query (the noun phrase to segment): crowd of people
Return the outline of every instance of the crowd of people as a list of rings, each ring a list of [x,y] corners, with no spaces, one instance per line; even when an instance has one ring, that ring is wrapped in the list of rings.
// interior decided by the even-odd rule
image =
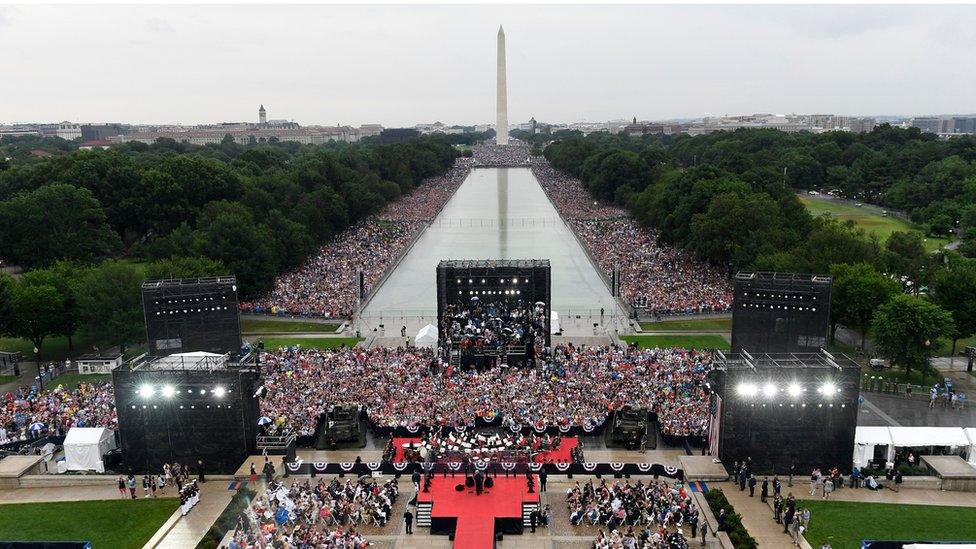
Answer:
[[[598,549],[636,549],[686,547],[687,543],[683,536],[684,528],[689,528],[693,539],[697,534],[699,525],[703,520],[688,491],[681,483],[670,484],[666,481],[640,480],[633,484],[629,481],[615,481],[609,484],[605,478],[596,485],[591,479],[582,485],[578,480],[575,486],[567,490],[567,503],[570,513],[570,524],[605,527],[608,533],[601,529],[593,546]]]
[[[115,428],[117,420],[113,387],[110,382],[80,383],[73,388],[58,384],[56,377],[49,386],[53,385],[53,389],[38,390],[36,386],[19,388],[16,392],[5,393],[0,411],[0,445],[50,435],[64,435],[72,427],[106,427]]]
[[[658,242],[655,233],[638,225],[622,208],[594,201],[580,181],[555,170],[543,158],[533,161],[532,169],[547,195],[583,242],[603,270],[609,274],[616,268],[620,272],[620,296],[628,303],[651,314],[702,313],[729,310],[732,302],[731,284],[721,269],[717,269],[694,259],[690,253]]]
[[[372,479],[362,479],[358,481],[333,479],[327,483],[323,478],[314,484],[308,479],[302,482],[295,482],[290,486],[274,481],[257,497],[251,509],[251,522],[259,525],[257,534],[251,529],[238,529],[238,548],[261,546],[326,549],[364,549],[369,543],[356,529],[362,525],[380,527],[392,518],[391,513],[398,494],[397,484],[393,479],[382,483]]]
[[[545,342],[545,333],[547,329],[545,304],[540,302],[535,304],[527,303],[521,299],[508,299],[485,302],[475,295],[468,303],[449,303],[441,319],[441,339],[449,347],[456,345],[462,353],[487,350],[499,350],[513,345],[532,348]]]
[[[366,288],[372,288],[423,227],[432,220],[465,179],[470,170],[470,161],[462,160],[444,175],[426,180],[409,194],[389,205],[380,213],[343,232],[323,247],[301,267],[279,276],[271,293],[257,300],[241,303],[241,310],[263,313],[347,318],[355,311],[359,296],[358,272],[364,273]]]
[[[361,406],[374,426],[397,428],[473,426],[478,417],[490,420],[501,416],[506,426],[564,427],[596,427],[602,425],[613,411],[626,405],[655,411],[664,434],[702,436],[707,429],[707,390],[704,379],[711,367],[711,355],[682,349],[646,349],[566,345],[557,346],[542,357],[542,365],[532,369],[495,367],[480,371],[456,369],[444,364],[431,350],[415,348],[391,348],[316,350],[280,349],[260,356],[267,393],[260,403],[263,414],[297,435],[313,435],[320,415],[334,404],[351,404]]]
[[[531,161],[530,158],[530,149],[526,144],[512,140],[509,145],[500,145],[486,142],[478,144],[472,147],[474,165],[480,167],[500,167],[529,166]]]

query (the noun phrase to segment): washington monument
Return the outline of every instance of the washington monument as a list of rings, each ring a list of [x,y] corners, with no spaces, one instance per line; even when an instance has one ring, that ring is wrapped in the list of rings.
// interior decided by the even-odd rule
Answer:
[[[497,108],[496,131],[496,145],[508,145],[509,140],[508,131],[507,102],[506,62],[505,39],[505,35],[502,27],[500,25],[497,37]]]

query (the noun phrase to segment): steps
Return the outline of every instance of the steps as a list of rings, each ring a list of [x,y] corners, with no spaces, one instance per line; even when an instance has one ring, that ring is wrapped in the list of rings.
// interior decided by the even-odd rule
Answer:
[[[431,523],[432,502],[419,502],[417,505],[417,510],[416,523],[418,527],[430,527]]]
[[[530,527],[531,525],[530,514],[534,511],[540,511],[540,504],[536,502],[522,502],[522,518],[524,527]]]

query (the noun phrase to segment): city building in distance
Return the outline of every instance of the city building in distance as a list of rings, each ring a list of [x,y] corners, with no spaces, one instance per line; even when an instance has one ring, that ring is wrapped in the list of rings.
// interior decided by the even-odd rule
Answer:
[[[65,121],[57,124],[40,123],[15,124],[6,126],[0,125],[0,136],[26,136],[31,135],[62,138],[68,140],[83,139],[86,144],[104,145],[135,141],[152,144],[162,137],[178,142],[199,145],[220,143],[229,135],[235,143],[243,145],[281,141],[297,142],[303,144],[324,144],[331,141],[356,142],[366,137],[378,135],[384,130],[383,126],[378,124],[367,124],[356,127],[346,125],[326,126],[315,125],[303,126],[293,121],[281,120],[268,120],[266,108],[262,104],[258,110],[258,122],[230,122],[215,124],[189,125],[151,125],[114,123],[98,124],[82,124]]]

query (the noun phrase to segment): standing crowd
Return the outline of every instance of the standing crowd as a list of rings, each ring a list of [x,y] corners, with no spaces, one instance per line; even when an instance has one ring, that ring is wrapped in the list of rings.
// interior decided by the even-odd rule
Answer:
[[[455,166],[444,175],[427,179],[408,195],[390,204],[380,213],[339,234],[298,269],[282,274],[276,279],[274,288],[269,295],[241,304],[241,309],[248,312],[346,318],[352,315],[358,303],[359,295],[358,272],[364,273],[366,287],[371,288],[379,282],[383,275],[424,226],[432,220],[465,179],[470,170],[470,161],[460,159]]]
[[[0,411],[0,445],[50,435],[62,436],[72,427],[104,427],[115,428],[117,421],[113,387],[110,382],[80,383],[73,389],[57,383],[55,379],[53,389],[38,390],[36,386],[19,388],[16,392],[5,393]]]
[[[476,418],[502,417],[506,426],[563,427],[596,427],[602,425],[613,411],[627,405],[655,412],[664,434],[701,436],[707,431],[708,393],[704,380],[711,367],[711,355],[682,349],[649,349],[579,346],[565,344],[546,351],[536,369],[495,367],[480,371],[457,369],[443,363],[431,350],[415,348],[391,348],[315,350],[283,349],[261,354],[260,363],[267,393],[261,402],[261,410],[280,430],[308,436],[314,433],[320,416],[333,405],[360,405],[375,427],[439,427],[474,426]]]
[[[535,159],[532,165],[533,172],[551,201],[584,243],[590,253],[608,275],[616,268],[620,272],[621,297],[628,303],[651,314],[701,313],[725,311],[730,309],[732,302],[731,284],[723,271],[696,260],[689,252],[658,242],[656,233],[638,225],[624,209],[595,201],[580,181],[556,170],[545,159]]]

